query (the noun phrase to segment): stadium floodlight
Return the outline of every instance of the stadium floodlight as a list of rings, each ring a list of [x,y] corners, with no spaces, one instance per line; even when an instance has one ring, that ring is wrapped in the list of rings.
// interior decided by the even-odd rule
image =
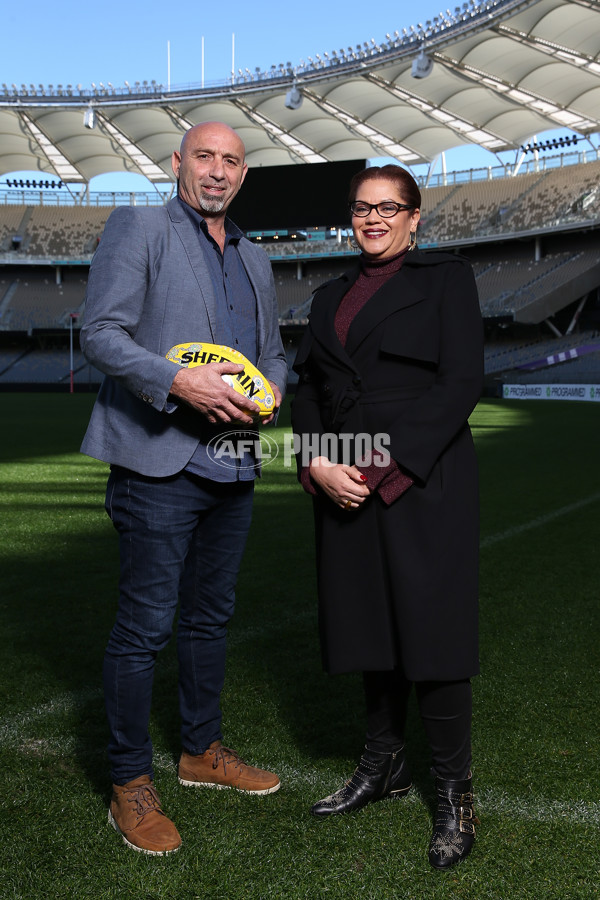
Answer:
[[[91,104],[84,110],[83,119],[83,123],[84,127],[91,130],[95,128],[96,124],[96,116],[93,108]]]
[[[581,138],[575,134],[562,137],[549,139],[544,142],[538,143],[536,139],[526,145],[522,145],[520,149],[524,153],[542,151],[548,151],[570,146],[571,144],[576,145]]]
[[[420,79],[428,77],[430,75],[433,68],[433,60],[426,54],[424,49],[421,49],[419,54],[413,61],[411,69],[411,77]]]
[[[285,107],[289,109],[295,110],[300,108],[303,102],[303,96],[295,84],[294,84],[290,90],[286,95],[284,103]]]

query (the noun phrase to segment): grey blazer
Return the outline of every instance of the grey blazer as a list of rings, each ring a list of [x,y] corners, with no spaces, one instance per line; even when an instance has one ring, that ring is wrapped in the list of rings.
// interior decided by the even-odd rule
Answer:
[[[86,455],[157,478],[174,474],[186,466],[201,439],[200,415],[179,407],[167,399],[177,367],[164,356],[174,344],[191,341],[215,342],[216,300],[194,226],[176,198],[161,208],[121,207],[110,215],[90,269],[81,334],[81,347],[88,361],[105,374],[81,448]],[[284,392],[287,376],[287,365],[279,331],[276,296],[270,263],[264,251],[242,237],[238,247],[257,299],[257,319],[258,369]]]

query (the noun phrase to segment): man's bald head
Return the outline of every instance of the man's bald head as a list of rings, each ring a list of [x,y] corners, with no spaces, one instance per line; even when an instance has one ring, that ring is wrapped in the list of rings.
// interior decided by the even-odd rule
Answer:
[[[224,218],[227,208],[239,190],[247,172],[245,161],[245,147],[240,137],[230,126],[220,122],[206,122],[194,126],[187,131],[182,140],[180,150],[173,153],[172,167],[179,184],[178,194],[180,198],[207,218]]]

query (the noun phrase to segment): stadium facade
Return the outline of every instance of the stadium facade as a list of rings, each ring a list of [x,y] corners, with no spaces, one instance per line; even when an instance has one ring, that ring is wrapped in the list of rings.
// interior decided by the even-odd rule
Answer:
[[[273,262],[283,331],[291,356],[315,286],[348,264],[343,188],[349,166],[361,167],[368,158],[385,156],[408,168],[429,166],[419,177],[424,195],[420,245],[465,251],[474,264],[488,336],[487,367],[490,390],[498,390],[505,378],[600,381],[599,300],[600,272],[600,154],[600,5],[594,0],[498,0],[476,4],[472,1],[427,21],[387,36],[383,43],[367,42],[306,61],[235,73],[228,82],[212,86],[113,85],[2,85],[0,92],[0,175],[7,176],[0,189],[0,386],[69,382],[71,359],[65,370],[65,354],[82,308],[87,269],[110,210],[119,203],[165,203],[174,191],[169,157],[187,128],[201,120],[219,119],[237,129],[245,141],[256,188],[277,178],[277,195],[302,200],[257,218],[238,208],[249,237],[264,244]],[[143,195],[91,194],[88,181],[96,175],[116,171],[138,172],[156,186]],[[443,152],[469,142],[495,153],[495,164],[486,169],[446,173]],[[75,382],[92,386],[98,380],[74,349]],[[302,189],[302,178],[310,171],[312,183],[322,176],[330,191]],[[29,169],[41,175],[19,184],[8,173]],[[339,211],[319,201],[339,195]],[[252,178],[243,189],[252,210]],[[542,138],[552,128],[552,141]]]

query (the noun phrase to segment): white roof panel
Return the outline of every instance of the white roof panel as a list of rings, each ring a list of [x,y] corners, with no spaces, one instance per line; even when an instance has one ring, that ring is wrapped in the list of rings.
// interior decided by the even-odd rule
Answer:
[[[134,88],[22,92],[6,87],[0,91],[0,173],[32,168],[81,182],[108,171],[140,171],[154,181],[172,180],[170,158],[188,125],[207,120],[225,121],[237,130],[246,145],[249,165],[281,165],[390,155],[406,165],[432,162],[442,151],[471,142],[496,151],[515,149],[534,134],[560,127],[588,135],[600,131],[600,4],[595,0],[490,0],[446,15],[447,23],[415,27],[379,46],[368,46],[309,65],[242,76],[233,84],[168,91],[162,85],[138,85]],[[434,65],[427,77],[412,77],[413,64],[423,49]],[[285,98],[293,86],[300,92],[301,104],[288,109]]]

